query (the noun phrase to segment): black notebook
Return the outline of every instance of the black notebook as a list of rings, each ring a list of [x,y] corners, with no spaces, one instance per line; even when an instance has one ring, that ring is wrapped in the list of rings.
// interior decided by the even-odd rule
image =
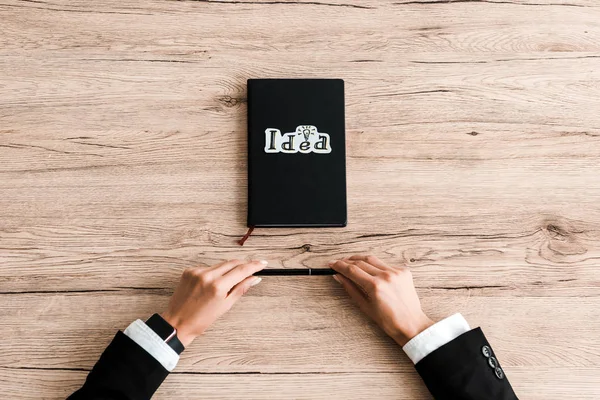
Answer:
[[[248,87],[248,226],[267,227],[307,227],[346,226],[347,220],[346,191],[344,81],[340,79],[249,79]]]

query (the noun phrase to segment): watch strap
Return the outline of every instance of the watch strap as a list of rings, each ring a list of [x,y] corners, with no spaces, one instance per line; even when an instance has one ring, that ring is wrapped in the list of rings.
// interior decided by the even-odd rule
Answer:
[[[146,325],[153,331],[167,344],[179,355],[183,352],[185,348],[178,338],[176,333],[176,329],[170,325],[167,321],[162,318],[159,314],[155,313],[146,321]]]

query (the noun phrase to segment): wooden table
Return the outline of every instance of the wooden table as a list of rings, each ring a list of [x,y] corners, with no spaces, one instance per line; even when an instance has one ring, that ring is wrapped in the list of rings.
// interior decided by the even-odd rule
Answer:
[[[60,399],[78,387],[116,330],[163,309],[184,267],[236,257],[269,259],[273,267],[322,267],[328,260],[359,252],[374,253],[389,263],[411,266],[424,308],[437,320],[460,310],[472,325],[483,327],[521,399],[599,399],[600,393],[600,9],[596,0],[426,1],[160,1],[2,0],[0,8],[0,397],[14,399]],[[158,391],[155,399],[427,399],[431,398],[403,351],[355,309],[331,277],[267,278],[186,351],[177,368]],[[332,77],[346,80],[349,226],[343,229],[258,229],[242,249],[236,243],[246,230],[246,79],[261,77]]]

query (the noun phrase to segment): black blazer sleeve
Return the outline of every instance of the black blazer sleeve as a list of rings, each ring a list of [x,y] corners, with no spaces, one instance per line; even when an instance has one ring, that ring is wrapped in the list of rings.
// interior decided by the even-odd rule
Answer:
[[[153,357],[122,332],[118,332],[111,343],[106,349],[87,377],[84,386],[68,397],[68,400],[107,400],[111,399],[126,400],[135,400],[150,399],[154,393],[168,375],[168,371]]]
[[[488,399],[501,400],[513,400],[517,398],[489,343],[480,328],[477,328],[465,333],[457,338],[432,352],[416,364],[416,369],[423,379],[426,385],[436,400],[484,400]]]

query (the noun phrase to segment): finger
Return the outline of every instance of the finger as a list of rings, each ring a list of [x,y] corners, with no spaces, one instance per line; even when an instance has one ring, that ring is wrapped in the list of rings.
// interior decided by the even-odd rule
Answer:
[[[207,268],[207,274],[211,276],[211,277],[215,279],[225,274],[237,266],[246,262],[238,259],[234,259],[232,260],[228,260],[214,266]]]
[[[351,264],[357,265],[360,268],[364,271],[373,276],[376,276],[381,274],[382,270],[366,262],[359,260],[353,260],[347,259],[349,260],[343,260]]]
[[[249,276],[241,282],[234,286],[229,293],[228,296],[234,302],[243,296],[253,286],[257,285],[263,278],[253,276]]]
[[[336,271],[352,281],[360,287],[366,292],[368,291],[365,289],[371,288],[374,277],[369,274],[356,265],[346,262],[342,260],[337,260],[337,261],[330,263],[330,267]]]
[[[209,267],[201,265],[199,266],[189,267],[185,269],[189,272],[192,272],[196,274],[198,274],[209,269]]]
[[[225,274],[220,278],[223,285],[229,290],[242,281],[246,278],[263,269],[269,262],[262,260],[260,261],[254,261],[238,265]]]
[[[362,261],[372,265],[373,266],[381,270],[389,270],[391,267],[388,266],[375,256],[369,255],[354,255],[349,258],[349,259],[355,261]]]
[[[366,296],[364,292],[350,280],[341,274],[338,274],[333,276],[342,286],[348,294],[352,300],[356,303],[363,312],[366,312],[368,305],[368,301]]]

